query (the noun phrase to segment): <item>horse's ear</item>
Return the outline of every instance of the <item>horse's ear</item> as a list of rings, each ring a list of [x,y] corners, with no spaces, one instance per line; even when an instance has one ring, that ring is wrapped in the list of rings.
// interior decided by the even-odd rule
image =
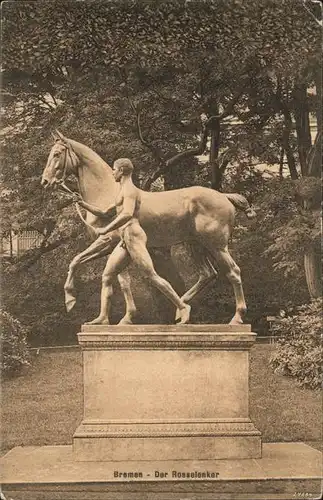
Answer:
[[[58,138],[62,140],[63,142],[67,142],[67,140],[61,132],[59,132],[56,128],[55,133],[56,133]]]
[[[51,133],[51,134],[54,140],[55,141],[59,140],[59,137],[52,132]]]

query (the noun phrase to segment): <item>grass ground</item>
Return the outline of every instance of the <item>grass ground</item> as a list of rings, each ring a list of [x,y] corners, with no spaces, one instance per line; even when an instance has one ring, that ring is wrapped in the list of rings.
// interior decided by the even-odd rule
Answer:
[[[16,446],[60,444],[70,444],[73,433],[82,418],[82,356],[78,348],[62,351],[41,351],[34,359],[33,366],[27,369],[22,376],[2,382],[2,453]],[[272,373],[268,365],[268,360],[273,346],[258,344],[251,350],[250,375],[250,415],[257,428],[261,431],[264,442],[283,441],[302,441],[318,448],[321,440],[321,420],[322,398],[319,392],[299,388],[294,380]]]

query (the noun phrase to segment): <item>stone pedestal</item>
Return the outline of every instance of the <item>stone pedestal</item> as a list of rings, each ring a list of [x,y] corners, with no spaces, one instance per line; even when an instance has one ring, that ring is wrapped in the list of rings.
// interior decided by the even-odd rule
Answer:
[[[261,435],[249,418],[248,403],[249,351],[257,336],[251,332],[249,325],[234,326],[228,325],[132,325],[128,326],[84,325],[78,337],[83,353],[84,377],[84,417],[73,438],[74,458],[79,461],[180,460],[199,460],[261,458]]]

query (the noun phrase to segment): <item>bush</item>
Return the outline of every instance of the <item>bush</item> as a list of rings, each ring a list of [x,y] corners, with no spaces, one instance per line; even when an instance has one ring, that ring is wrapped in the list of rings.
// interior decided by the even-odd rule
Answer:
[[[297,308],[297,314],[293,316],[283,319],[280,323],[273,326],[273,330],[276,335],[284,336],[277,341],[276,349],[270,360],[270,363],[276,373],[277,372],[297,378],[299,385],[314,389],[321,387],[323,379],[322,374],[322,362],[323,348],[321,344],[322,308],[322,299],[317,299],[308,304]]]
[[[20,322],[8,313],[0,309],[1,333],[1,344],[2,348],[1,365],[1,371],[7,375],[12,375],[18,373],[23,366],[30,364],[30,359],[27,342],[26,340],[27,332]]]

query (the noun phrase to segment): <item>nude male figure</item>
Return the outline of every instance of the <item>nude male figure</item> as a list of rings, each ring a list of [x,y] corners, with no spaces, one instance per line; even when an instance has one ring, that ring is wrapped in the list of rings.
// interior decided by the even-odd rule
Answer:
[[[115,209],[118,215],[105,227],[97,230],[98,235],[104,235],[119,228],[121,240],[110,255],[103,273],[102,283],[100,316],[89,323],[94,324],[109,324],[109,316],[111,301],[111,297],[113,293],[112,284],[118,274],[126,268],[131,260],[151,284],[160,290],[177,308],[176,317],[180,318],[180,324],[188,323],[191,307],[182,300],[168,282],[157,274],[146,245],[147,237],[138,220],[138,213],[141,201],[141,190],[134,185],[132,180],[133,164],[128,158],[121,158],[114,162],[113,171],[115,180],[120,183],[120,190],[117,196],[115,205],[110,207],[105,212],[85,202],[77,196],[77,202],[86,209],[95,215],[104,215],[109,216]]]

